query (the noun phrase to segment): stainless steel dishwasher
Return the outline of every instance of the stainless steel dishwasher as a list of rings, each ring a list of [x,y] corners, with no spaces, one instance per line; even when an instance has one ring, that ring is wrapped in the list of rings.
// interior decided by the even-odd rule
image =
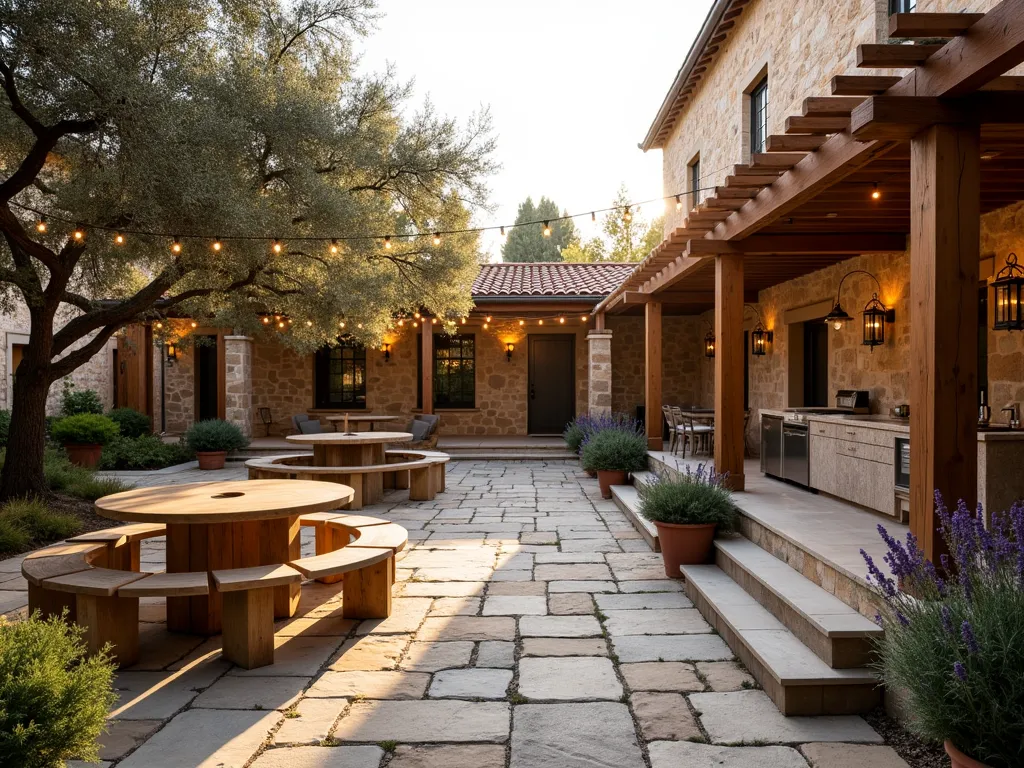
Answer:
[[[805,487],[809,485],[809,435],[808,424],[802,423],[784,422],[782,426],[783,447],[782,470],[785,479]]]
[[[766,474],[781,478],[783,474],[782,455],[783,443],[782,426],[783,422],[781,417],[771,416],[762,416],[761,423],[761,446],[762,470]]]

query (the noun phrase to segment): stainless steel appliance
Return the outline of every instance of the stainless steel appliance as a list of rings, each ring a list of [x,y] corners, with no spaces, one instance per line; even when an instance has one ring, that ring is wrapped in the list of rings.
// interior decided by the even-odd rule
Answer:
[[[761,449],[762,469],[766,474],[778,477],[783,477],[782,460],[782,452],[783,448],[782,441],[783,418],[775,416],[763,416],[761,422]]]
[[[787,480],[803,486],[809,486],[809,429],[807,424],[791,423],[783,422],[783,477]]]
[[[852,414],[861,415],[870,413],[870,392],[865,390],[838,390],[835,397],[836,403],[835,407],[798,407],[785,409],[787,422],[805,422],[807,415],[833,415]]]
[[[894,459],[895,475],[895,488],[909,493],[910,485],[910,441],[909,437],[895,437],[895,455]]]

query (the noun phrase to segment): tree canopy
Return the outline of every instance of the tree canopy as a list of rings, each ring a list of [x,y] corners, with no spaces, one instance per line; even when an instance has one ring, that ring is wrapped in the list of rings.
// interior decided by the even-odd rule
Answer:
[[[577,236],[562,251],[562,260],[574,262],[627,262],[643,260],[663,239],[663,217],[659,216],[648,222],[639,209],[631,209],[628,221],[622,209],[630,203],[628,190],[623,183],[619,189],[613,204],[615,209],[603,214],[601,221],[602,236],[596,236],[584,241]]]
[[[519,206],[515,222],[518,226],[511,228],[507,233],[506,241],[502,247],[502,256],[504,262],[543,262],[562,261],[561,251],[576,239],[576,230],[572,219],[558,219],[566,213],[560,211],[556,203],[546,197],[541,197],[536,206],[530,196]],[[551,234],[548,238],[543,235],[543,223],[529,223],[550,221]]]
[[[31,341],[16,380],[12,440],[20,433],[19,403],[38,402],[38,392],[81,365],[128,323],[170,314],[194,316],[247,333],[262,334],[261,313],[279,313],[294,320],[280,340],[307,349],[335,340],[342,317],[354,334],[375,341],[398,313],[420,309],[449,318],[467,313],[479,246],[474,234],[449,235],[435,246],[431,233],[467,227],[472,208],[485,204],[494,143],[486,110],[461,122],[438,114],[429,102],[414,108],[411,87],[392,71],[363,76],[354,71],[353,41],[374,27],[375,0],[252,0],[244,3],[182,0],[112,3],[89,0],[0,0],[0,300],[8,311],[23,300],[30,312]],[[41,414],[25,405],[23,419],[40,420],[31,441],[41,454]],[[7,462],[2,493],[11,491]],[[223,238],[221,250],[213,251],[211,237]],[[376,236],[391,233],[390,249]]]

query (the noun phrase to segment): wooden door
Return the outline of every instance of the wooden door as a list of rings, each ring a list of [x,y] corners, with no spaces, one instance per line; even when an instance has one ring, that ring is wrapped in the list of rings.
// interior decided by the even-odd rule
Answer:
[[[575,416],[575,337],[571,335],[553,335],[532,335],[528,337],[529,376],[528,387],[528,433],[533,434],[561,434],[566,426]]]
[[[153,354],[152,331],[146,325],[137,324],[128,327],[124,333],[118,337],[116,353],[114,357],[115,373],[115,407],[126,407],[153,416]]]

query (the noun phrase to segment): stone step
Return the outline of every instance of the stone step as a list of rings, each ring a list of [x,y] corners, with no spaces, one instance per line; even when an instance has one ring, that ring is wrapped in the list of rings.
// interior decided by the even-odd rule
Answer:
[[[616,504],[656,553],[661,551],[656,526],[640,513],[640,506],[639,495],[635,486],[637,483],[642,484],[654,478],[654,474],[647,472],[633,473],[634,485],[619,485],[611,486],[612,497]]]
[[[871,661],[873,640],[882,637],[882,629],[833,595],[827,592],[766,551],[744,538],[716,539],[716,564],[759,603],[778,619],[804,644],[829,666],[838,669],[863,667]]]
[[[823,661],[727,574],[715,565],[683,565],[681,571],[685,578],[686,591],[691,600],[727,643],[784,715],[791,716],[864,714],[881,704],[881,690],[875,675],[866,669],[834,669]]]

